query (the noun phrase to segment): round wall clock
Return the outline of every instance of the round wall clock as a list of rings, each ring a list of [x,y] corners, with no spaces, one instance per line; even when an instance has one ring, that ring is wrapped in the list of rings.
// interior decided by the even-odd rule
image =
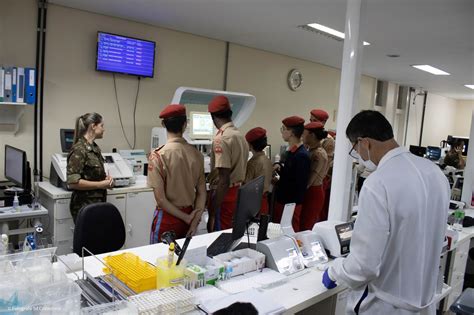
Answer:
[[[293,69],[289,72],[287,80],[289,88],[294,91],[295,91],[301,87],[303,82],[303,78],[302,74],[299,70],[295,69]]]

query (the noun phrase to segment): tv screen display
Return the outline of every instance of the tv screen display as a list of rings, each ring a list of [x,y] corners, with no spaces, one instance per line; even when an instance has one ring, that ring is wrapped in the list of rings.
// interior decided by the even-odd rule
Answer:
[[[154,77],[155,42],[108,33],[102,32],[98,32],[97,45],[96,66],[96,70],[110,72],[119,73],[144,77]]]

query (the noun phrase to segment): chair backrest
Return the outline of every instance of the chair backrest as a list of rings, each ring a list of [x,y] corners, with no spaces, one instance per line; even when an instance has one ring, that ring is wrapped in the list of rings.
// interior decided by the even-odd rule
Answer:
[[[79,212],[77,217],[74,231],[73,248],[74,253],[82,257],[82,247],[85,247],[94,254],[100,254],[117,250],[121,248],[125,242],[125,226],[119,211],[114,205],[105,202],[86,205]],[[89,255],[87,252],[84,252],[85,257]]]

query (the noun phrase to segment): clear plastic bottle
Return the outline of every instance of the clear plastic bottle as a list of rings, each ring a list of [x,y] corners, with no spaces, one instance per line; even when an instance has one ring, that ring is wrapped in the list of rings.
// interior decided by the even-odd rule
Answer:
[[[454,215],[453,229],[460,232],[461,230],[462,232],[463,225],[463,221],[465,214],[464,209],[461,207],[459,207],[459,208],[455,210]]]
[[[14,207],[12,208],[18,212],[20,211],[20,208],[19,201],[17,193],[15,193],[15,194],[12,207]]]

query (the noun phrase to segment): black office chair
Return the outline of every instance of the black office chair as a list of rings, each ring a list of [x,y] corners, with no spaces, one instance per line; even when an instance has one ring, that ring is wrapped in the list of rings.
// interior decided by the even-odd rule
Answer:
[[[117,250],[121,248],[125,242],[125,226],[119,211],[114,205],[105,202],[88,205],[82,208],[79,212],[77,217],[74,231],[73,248],[74,253],[82,257],[82,247],[84,247],[94,254],[100,254]],[[86,251],[84,251],[84,256],[91,255]]]

